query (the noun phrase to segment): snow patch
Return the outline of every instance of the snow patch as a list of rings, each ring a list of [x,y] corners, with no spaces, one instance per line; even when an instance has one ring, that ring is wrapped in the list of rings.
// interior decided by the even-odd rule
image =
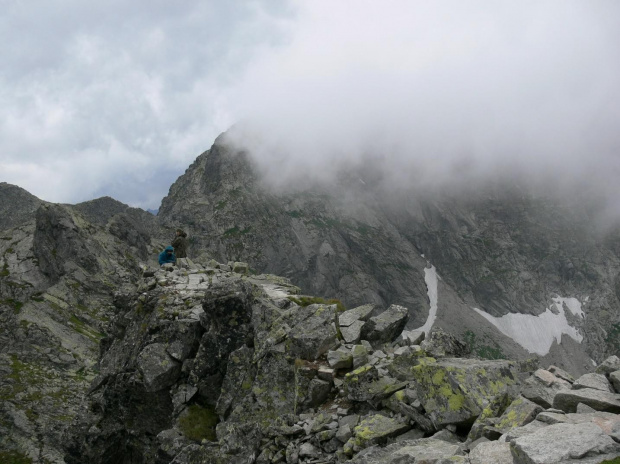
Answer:
[[[424,331],[426,338],[428,336],[436,318],[438,297],[437,282],[438,277],[437,276],[436,268],[433,265],[429,268],[425,268],[425,281],[427,288],[427,292],[430,303],[429,313],[425,324],[417,330]]]
[[[581,307],[581,303],[575,298],[567,298],[557,297],[552,299],[554,303],[543,313],[537,316],[526,314],[508,314],[498,318],[491,315],[477,308],[472,308],[496,327],[505,335],[511,338],[528,351],[543,356],[548,354],[554,340],[559,344],[564,333],[580,343],[584,338],[577,330],[568,323],[564,307],[574,315],[585,317]]]

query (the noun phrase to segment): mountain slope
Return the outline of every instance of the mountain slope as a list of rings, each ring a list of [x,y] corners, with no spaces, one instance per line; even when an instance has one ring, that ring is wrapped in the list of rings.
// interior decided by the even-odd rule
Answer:
[[[441,283],[436,324],[471,340],[477,350],[489,356],[528,356],[535,352],[517,332],[525,332],[529,323],[537,324],[546,313],[554,316],[549,325],[566,324],[566,331],[541,333],[549,348],[539,352],[579,373],[594,367],[590,358],[597,362],[619,350],[620,309],[616,290],[620,268],[617,230],[598,233],[593,225],[593,205],[552,195],[536,194],[519,186],[490,185],[457,194],[425,195],[412,188],[388,189],[370,166],[336,176],[337,182],[276,192],[263,183],[249,153],[235,148],[221,135],[210,150],[202,154],[172,186],[159,211],[159,217],[167,227],[182,226],[189,230],[191,251],[198,254],[205,250],[220,261],[246,260],[254,270],[287,276],[306,293],[339,298],[349,307],[371,301],[384,307],[394,303],[410,308],[409,330],[423,325],[430,314],[424,270],[429,265],[435,266]],[[513,332],[501,330],[497,318],[511,314],[529,315],[535,319],[523,319]],[[561,304],[556,308],[553,298],[576,299],[584,316],[576,315]]]

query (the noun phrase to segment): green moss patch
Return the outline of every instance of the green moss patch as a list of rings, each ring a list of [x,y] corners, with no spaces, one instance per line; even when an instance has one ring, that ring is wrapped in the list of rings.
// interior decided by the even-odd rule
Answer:
[[[0,462],[4,464],[32,464],[32,459],[18,452],[14,451],[0,451]]]
[[[200,442],[204,439],[211,441],[216,441],[215,427],[218,421],[218,417],[213,408],[200,406],[195,404],[189,407],[187,411],[179,420],[179,426],[183,434],[188,438],[195,441]]]
[[[0,304],[11,306],[17,315],[23,306],[23,303],[17,300],[13,299],[3,299],[5,300],[0,300]]]

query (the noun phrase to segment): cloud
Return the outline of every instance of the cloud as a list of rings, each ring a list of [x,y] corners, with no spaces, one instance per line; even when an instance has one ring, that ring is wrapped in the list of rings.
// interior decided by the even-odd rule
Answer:
[[[3,14],[0,20],[0,38],[7,46],[0,49],[0,167],[3,180],[19,185],[46,200],[64,202],[87,200],[99,195],[109,195],[134,205],[156,208],[171,184],[200,152],[207,148],[216,136],[233,122],[221,102],[223,90],[233,83],[257,48],[279,41],[279,23],[286,20],[288,10],[283,2],[254,1],[237,3],[216,1],[176,4],[160,0],[129,2],[82,2],[66,0],[61,2],[3,2]]]
[[[592,178],[615,194],[619,168],[620,122],[620,5],[614,0],[583,1],[567,0],[494,2],[445,0],[434,2],[397,0],[329,2],[325,0],[306,2],[259,0],[240,2],[212,1],[176,4],[164,1],[35,2],[4,2],[0,25],[0,40],[12,46],[0,48],[0,180],[16,184],[49,201],[76,202],[107,194],[134,206],[156,207],[172,183],[218,134],[238,122],[237,142],[250,146],[269,178],[284,184],[301,176],[326,178],[340,166],[355,166],[370,158],[381,160],[381,172],[396,185],[442,186],[481,182],[506,173],[574,187]]]
[[[391,182],[416,183],[422,186],[452,186],[459,183],[485,182],[497,176],[516,175],[569,187],[588,180],[614,185],[620,165],[620,61],[620,4],[610,1],[417,2],[390,0],[383,2],[330,2],[318,0],[301,5],[292,40],[284,47],[264,49],[252,62],[229,102],[234,113],[243,116],[245,131],[236,131],[237,142],[250,148],[274,183],[315,174],[318,178],[370,156],[378,157]]]

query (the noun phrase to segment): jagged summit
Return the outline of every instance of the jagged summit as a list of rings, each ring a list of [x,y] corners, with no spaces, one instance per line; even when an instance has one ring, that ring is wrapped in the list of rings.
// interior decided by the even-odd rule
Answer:
[[[5,182],[0,182],[0,230],[6,229],[20,225],[32,219],[34,213],[39,206],[46,203],[24,189],[15,185],[9,184]]]

